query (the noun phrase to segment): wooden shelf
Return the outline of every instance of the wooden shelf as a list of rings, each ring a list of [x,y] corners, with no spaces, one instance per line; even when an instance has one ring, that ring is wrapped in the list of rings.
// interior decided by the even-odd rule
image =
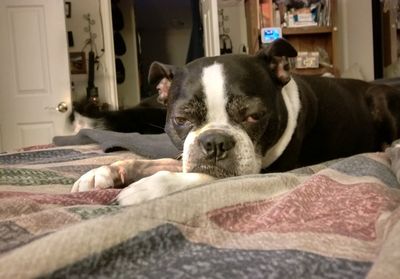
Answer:
[[[302,35],[315,34],[332,33],[333,29],[333,27],[329,26],[311,26],[307,27],[286,27],[282,28],[282,33],[284,36],[287,35]]]
[[[305,68],[303,69],[293,68],[291,71],[296,74],[305,75],[318,75],[318,76],[322,75],[326,73],[330,73],[334,75],[335,76],[339,76],[339,73],[333,68],[324,67],[321,67],[317,68]]]
[[[329,26],[322,26],[282,27],[282,36],[291,43],[292,46],[299,52],[319,52],[321,61],[333,66],[333,68],[320,66],[320,68],[312,69],[294,69],[293,71],[300,74],[309,75],[320,75],[328,72],[332,73],[336,76],[340,76],[338,65],[338,59],[337,54],[338,44],[337,39],[339,32],[336,26],[337,8],[337,0],[329,0],[330,4]],[[260,46],[260,26],[266,27],[270,27],[274,21],[272,12],[274,11],[273,0],[244,0],[247,25],[248,44],[249,54],[256,54]],[[279,12],[288,10],[283,1],[279,1],[283,4],[279,4]]]

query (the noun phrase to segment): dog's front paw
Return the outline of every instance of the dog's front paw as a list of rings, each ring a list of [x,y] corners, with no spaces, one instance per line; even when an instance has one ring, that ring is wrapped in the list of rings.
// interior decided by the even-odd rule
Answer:
[[[131,184],[126,188],[121,191],[117,198],[119,205],[128,205],[137,204],[145,201],[154,199],[162,196],[167,194],[172,191],[173,185],[177,183],[177,181],[174,181],[175,173],[170,172],[166,171],[160,171],[153,175],[143,178],[136,182]]]
[[[74,184],[70,192],[78,192],[87,191],[95,189],[111,188],[119,185],[119,181],[123,180],[123,174],[119,168],[111,165],[109,166],[104,166],[91,170],[80,177]]]
[[[136,204],[171,194],[180,190],[189,188],[216,179],[208,175],[199,173],[180,173],[165,171],[160,171],[152,175],[144,178],[132,184],[128,187],[122,190],[117,197],[118,203],[121,205],[129,205]]]

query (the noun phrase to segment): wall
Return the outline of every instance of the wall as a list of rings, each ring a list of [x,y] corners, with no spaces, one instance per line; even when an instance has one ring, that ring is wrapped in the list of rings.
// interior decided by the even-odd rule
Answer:
[[[143,84],[147,84],[147,78],[150,64],[155,61],[158,61],[162,63],[181,66],[185,64],[189,46],[191,30],[191,28],[179,28],[168,26],[158,26],[151,29],[146,28],[142,29],[139,29],[141,39],[141,43],[142,79]],[[146,85],[141,89],[145,92],[142,92],[143,96],[145,97],[155,92],[155,89],[151,86]]]
[[[142,50],[144,58],[151,62],[154,60],[159,60],[160,62],[177,65],[184,65],[186,61],[186,58],[189,46],[191,31],[191,22],[183,21],[183,26],[173,24],[173,17],[168,25],[145,26],[141,29],[142,33]]]
[[[358,65],[362,75],[367,80],[373,80],[374,78],[373,40],[372,17],[372,9],[370,1],[364,0],[337,0],[338,8],[337,14],[338,38],[339,43],[338,52],[338,56],[340,72],[350,69],[357,70],[357,64]]]
[[[103,47],[103,40],[101,26],[99,0],[87,0],[83,1],[77,0],[68,0],[71,4],[71,17],[66,19],[66,23],[67,31],[73,31],[74,46],[68,48],[69,52],[79,52],[83,50],[86,41],[89,37],[89,33],[85,32],[84,28],[88,26],[87,21],[82,15],[90,13],[91,18],[95,21],[95,24],[91,26],[93,32],[97,34],[95,41],[98,50],[98,54],[101,55],[101,50]],[[95,85],[98,87],[100,100],[103,102],[107,100],[106,96],[108,85],[105,78],[107,70],[105,66],[104,59],[100,57],[100,65],[99,69],[95,71]],[[87,74],[75,74],[71,76],[71,80],[74,84],[72,95],[72,100],[77,100],[86,97],[87,78]],[[87,46],[84,50],[86,53],[86,64],[88,57],[88,53],[91,47]]]
[[[168,60],[170,64],[178,65],[182,65],[186,64],[186,59],[189,47],[190,38],[191,32],[191,27],[189,28],[186,27],[181,29],[177,28],[170,28],[166,30],[166,60]]]

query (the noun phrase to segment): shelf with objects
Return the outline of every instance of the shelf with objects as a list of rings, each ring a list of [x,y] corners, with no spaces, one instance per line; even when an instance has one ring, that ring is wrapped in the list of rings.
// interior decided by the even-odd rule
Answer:
[[[260,19],[260,29],[267,27],[278,27],[282,28],[282,36],[286,39],[297,49],[299,54],[296,60],[295,67],[293,71],[300,74],[321,75],[326,73],[330,73],[336,76],[339,75],[336,58],[337,46],[337,36],[338,30],[336,26],[336,0],[317,0],[313,1],[297,0],[261,0],[259,3]]]

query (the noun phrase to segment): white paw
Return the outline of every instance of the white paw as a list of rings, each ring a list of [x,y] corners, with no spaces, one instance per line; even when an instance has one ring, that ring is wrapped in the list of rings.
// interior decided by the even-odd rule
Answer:
[[[95,189],[101,189],[114,187],[115,185],[114,181],[115,181],[119,178],[120,174],[118,171],[118,169],[110,166],[104,166],[91,170],[80,177],[74,184],[70,192],[78,192],[87,191]]]
[[[130,185],[121,191],[117,197],[118,203],[121,205],[128,205],[137,204],[146,201],[165,196],[174,192],[207,182],[215,179],[207,174],[189,173],[180,173],[165,171],[160,171],[152,175],[144,178]]]
[[[153,175],[143,178],[136,182],[130,185],[122,190],[117,197],[119,205],[130,205],[139,203],[157,198],[167,194],[171,191],[174,184],[174,180],[173,178],[175,173],[173,173],[166,171],[160,171]]]

